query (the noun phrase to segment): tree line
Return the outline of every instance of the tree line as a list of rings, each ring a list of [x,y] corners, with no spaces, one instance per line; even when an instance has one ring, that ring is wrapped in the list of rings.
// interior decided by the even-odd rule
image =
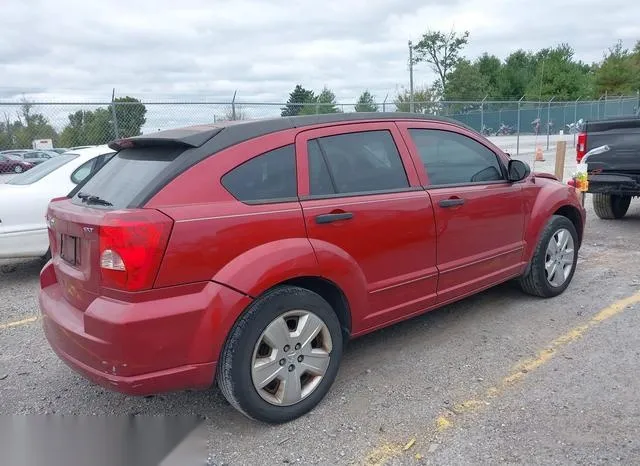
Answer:
[[[81,110],[71,113],[67,116],[68,121],[60,132],[56,131],[49,119],[41,113],[34,111],[34,105],[24,98],[15,115],[4,112],[3,119],[0,123],[0,150],[30,148],[33,140],[42,139],[52,139],[55,147],[68,147],[105,144],[119,137],[129,137],[141,134],[141,128],[146,122],[146,114],[147,110],[144,104],[134,97],[127,96],[114,99],[112,103],[105,107],[99,107],[93,110]]]
[[[567,42],[535,51],[516,50],[504,59],[486,52],[476,59],[465,58],[462,53],[469,42],[469,31],[463,33],[435,31],[427,31],[415,45],[411,45],[416,76],[422,71],[418,64],[425,63],[437,77],[431,84],[415,87],[412,97],[409,89],[402,86],[393,99],[397,111],[409,111],[413,100],[413,111],[420,113],[435,113],[439,110],[438,102],[478,102],[484,99],[491,101],[516,101],[521,99],[529,101],[568,101],[598,99],[603,96],[636,96],[640,89],[640,40],[631,51],[618,42],[606,50],[599,62],[588,64],[575,58],[575,50]],[[331,113],[341,111],[336,105],[333,92],[325,87],[318,95],[298,84],[290,94],[286,106],[281,112],[282,116],[315,113]],[[382,109],[376,103],[376,98],[366,89],[357,100],[355,111],[377,111]],[[464,105],[454,105],[449,110],[464,112]]]
[[[522,98],[532,101],[538,100],[547,101],[552,98],[559,101],[566,101],[598,99],[602,96],[635,95],[640,89],[640,40],[632,50],[624,48],[620,41],[607,49],[599,62],[589,64],[577,59],[573,48],[567,42],[533,52],[520,49],[513,52],[503,60],[486,52],[472,61],[461,56],[468,43],[470,33],[427,31],[413,48],[416,57],[413,64],[425,62],[438,77],[429,88],[430,92],[449,101],[458,100],[462,101],[479,100],[518,100]]]

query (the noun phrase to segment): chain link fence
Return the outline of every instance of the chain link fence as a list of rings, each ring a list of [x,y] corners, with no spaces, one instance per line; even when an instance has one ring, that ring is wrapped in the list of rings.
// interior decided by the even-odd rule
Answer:
[[[450,101],[354,104],[326,104],[318,103],[289,105],[282,103],[210,102],[170,102],[138,101],[127,98],[109,102],[69,103],[43,102],[0,102],[0,150],[31,148],[35,140],[51,139],[55,147],[73,147],[106,143],[114,139],[189,125],[214,123],[231,120],[248,120],[279,117],[283,114],[314,114],[342,112],[370,111],[387,112],[412,110],[416,113],[444,116],[457,120],[490,137],[516,136],[512,151],[520,154],[520,135],[546,136],[547,147],[552,136],[560,134],[576,134],[578,121],[637,115],[640,107],[640,96],[603,98],[593,101],[560,102],[553,99],[545,102],[519,101]]]

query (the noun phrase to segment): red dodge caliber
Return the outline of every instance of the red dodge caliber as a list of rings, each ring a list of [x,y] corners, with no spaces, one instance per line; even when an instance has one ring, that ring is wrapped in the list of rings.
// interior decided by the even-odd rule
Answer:
[[[434,117],[399,113],[359,113],[283,118],[169,130],[112,142],[116,154],[105,166],[64,198],[52,200],[47,212],[52,258],[42,270],[39,300],[47,339],[62,360],[92,381],[117,391],[140,395],[185,389],[205,389],[216,382],[232,405],[250,418],[273,423],[285,422],[305,414],[320,402],[336,379],[345,341],[450,303],[514,278],[525,292],[546,298],[563,293],[573,279],[586,216],[576,191],[549,175],[533,173],[523,161],[513,160],[485,138],[459,123]]]

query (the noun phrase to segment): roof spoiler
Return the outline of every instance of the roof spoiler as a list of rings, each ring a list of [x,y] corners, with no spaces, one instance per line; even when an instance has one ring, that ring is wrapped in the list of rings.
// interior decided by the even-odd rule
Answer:
[[[224,128],[211,126],[192,126],[188,127],[168,130],[120,139],[113,141],[108,144],[109,148],[117,151],[128,148],[139,147],[147,147],[173,145],[184,146],[189,148],[200,147],[220,132]]]

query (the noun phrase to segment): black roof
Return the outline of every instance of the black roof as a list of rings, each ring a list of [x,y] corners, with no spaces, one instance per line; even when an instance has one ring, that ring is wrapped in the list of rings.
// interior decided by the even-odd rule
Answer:
[[[340,113],[268,118],[264,119],[222,122],[160,131],[118,140],[111,142],[108,146],[116,151],[126,147],[174,144],[191,148],[200,147],[209,141],[213,144],[210,153],[216,152],[227,147],[267,134],[283,130],[328,123],[345,123],[366,120],[413,120],[436,121],[450,123],[473,131],[473,129],[455,120],[438,116],[401,112],[353,112],[349,113]]]
[[[177,146],[186,149],[174,161],[145,187],[131,203],[129,207],[134,208],[143,205],[164,186],[181,173],[208,157],[226,148],[254,138],[278,131],[320,124],[343,123],[367,120],[419,120],[445,122],[472,130],[467,126],[451,119],[429,115],[395,112],[347,113],[327,114],[273,118],[257,120],[233,121],[209,125],[204,125],[161,131],[114,141],[108,146],[117,151],[128,148],[159,146]],[[79,189],[81,183],[75,190]]]

